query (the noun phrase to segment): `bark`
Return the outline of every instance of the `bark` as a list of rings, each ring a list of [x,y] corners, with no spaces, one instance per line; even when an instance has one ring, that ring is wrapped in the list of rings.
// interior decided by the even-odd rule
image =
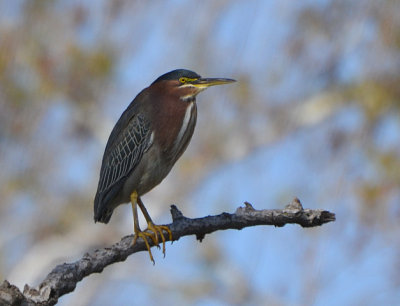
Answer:
[[[93,273],[101,273],[104,268],[114,263],[124,261],[129,255],[141,251],[147,251],[144,241],[140,238],[132,248],[133,235],[125,237],[110,247],[97,250],[91,253],[87,253],[76,262],[60,264],[54,268],[37,288],[33,288],[26,284],[22,294],[18,288],[5,280],[0,287],[0,305],[54,305],[62,295],[73,291],[79,281]],[[218,215],[192,219],[183,216],[174,204],[170,207],[173,223],[166,225],[172,230],[173,242],[184,236],[195,235],[200,242],[206,235],[218,230],[237,229],[258,225],[272,225],[280,227],[286,224],[298,224],[303,227],[315,227],[335,220],[335,214],[322,210],[304,209],[297,198],[283,209],[261,210],[255,210],[247,201],[244,207],[239,207],[233,214],[225,213]],[[150,245],[154,245],[151,241]]]

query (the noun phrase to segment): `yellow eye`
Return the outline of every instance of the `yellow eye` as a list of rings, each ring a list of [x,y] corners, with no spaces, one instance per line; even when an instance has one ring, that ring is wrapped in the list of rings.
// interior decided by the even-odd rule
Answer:
[[[178,80],[182,83],[185,83],[187,80],[187,78],[183,77],[182,77]]]

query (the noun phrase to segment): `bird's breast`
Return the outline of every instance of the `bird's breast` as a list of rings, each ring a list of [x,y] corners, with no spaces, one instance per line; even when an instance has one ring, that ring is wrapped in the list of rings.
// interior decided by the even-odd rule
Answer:
[[[162,148],[162,156],[166,159],[173,163],[180,157],[186,148],[190,140],[193,133],[197,118],[197,107],[195,101],[186,102],[180,101],[179,103],[164,109],[162,118],[159,126],[155,130],[155,139],[160,144],[160,148]]]
[[[161,182],[170,171],[176,162],[185,150],[193,134],[197,118],[197,107],[194,101],[190,103],[187,107],[175,110],[174,114],[169,111],[165,111],[164,115],[159,121],[155,122],[154,131],[154,143],[146,153],[146,158],[143,158],[138,168],[135,173],[134,177],[139,180],[136,184],[136,188],[140,195],[146,193]]]

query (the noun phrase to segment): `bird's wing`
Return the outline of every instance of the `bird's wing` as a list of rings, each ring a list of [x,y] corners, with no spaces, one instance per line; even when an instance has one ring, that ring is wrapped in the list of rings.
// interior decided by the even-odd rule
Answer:
[[[103,158],[100,174],[99,182],[95,200],[95,219],[99,220],[103,219],[104,214],[109,213],[107,207],[108,202],[112,200],[119,191],[127,177],[140,161],[144,153],[151,145],[151,131],[149,123],[143,115],[139,113],[135,113],[134,109],[128,108],[120,118],[113,130],[108,141]]]
[[[132,118],[132,119],[116,140],[111,147],[107,148],[108,154],[105,154],[101,168],[98,192],[104,192],[120,180],[128,175],[135,167],[141,159],[144,152],[149,147],[150,133],[149,125],[143,115],[139,114]]]

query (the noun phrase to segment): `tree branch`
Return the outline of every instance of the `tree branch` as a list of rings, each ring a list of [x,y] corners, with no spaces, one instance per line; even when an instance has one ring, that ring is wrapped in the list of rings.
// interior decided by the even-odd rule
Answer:
[[[132,248],[133,234],[123,238],[111,247],[97,250],[91,253],[87,253],[78,261],[71,263],[66,263],[56,266],[47,276],[37,289],[26,285],[22,293],[14,286],[5,281],[0,287],[0,305],[54,305],[62,295],[72,292],[79,281],[93,273],[100,273],[105,267],[114,263],[123,261],[130,255],[137,252],[147,250],[144,241],[140,238]],[[218,215],[192,219],[183,216],[175,205],[171,206],[172,223],[167,226],[172,230],[173,242],[184,236],[193,235],[200,241],[208,234],[218,230],[237,229],[258,225],[272,225],[280,227],[286,224],[298,224],[304,227],[315,227],[335,220],[335,214],[321,210],[304,209],[296,197],[292,202],[283,209],[263,210],[255,210],[250,203],[245,202],[245,207],[239,207],[234,214],[224,213]],[[154,245],[150,240],[150,245]]]

